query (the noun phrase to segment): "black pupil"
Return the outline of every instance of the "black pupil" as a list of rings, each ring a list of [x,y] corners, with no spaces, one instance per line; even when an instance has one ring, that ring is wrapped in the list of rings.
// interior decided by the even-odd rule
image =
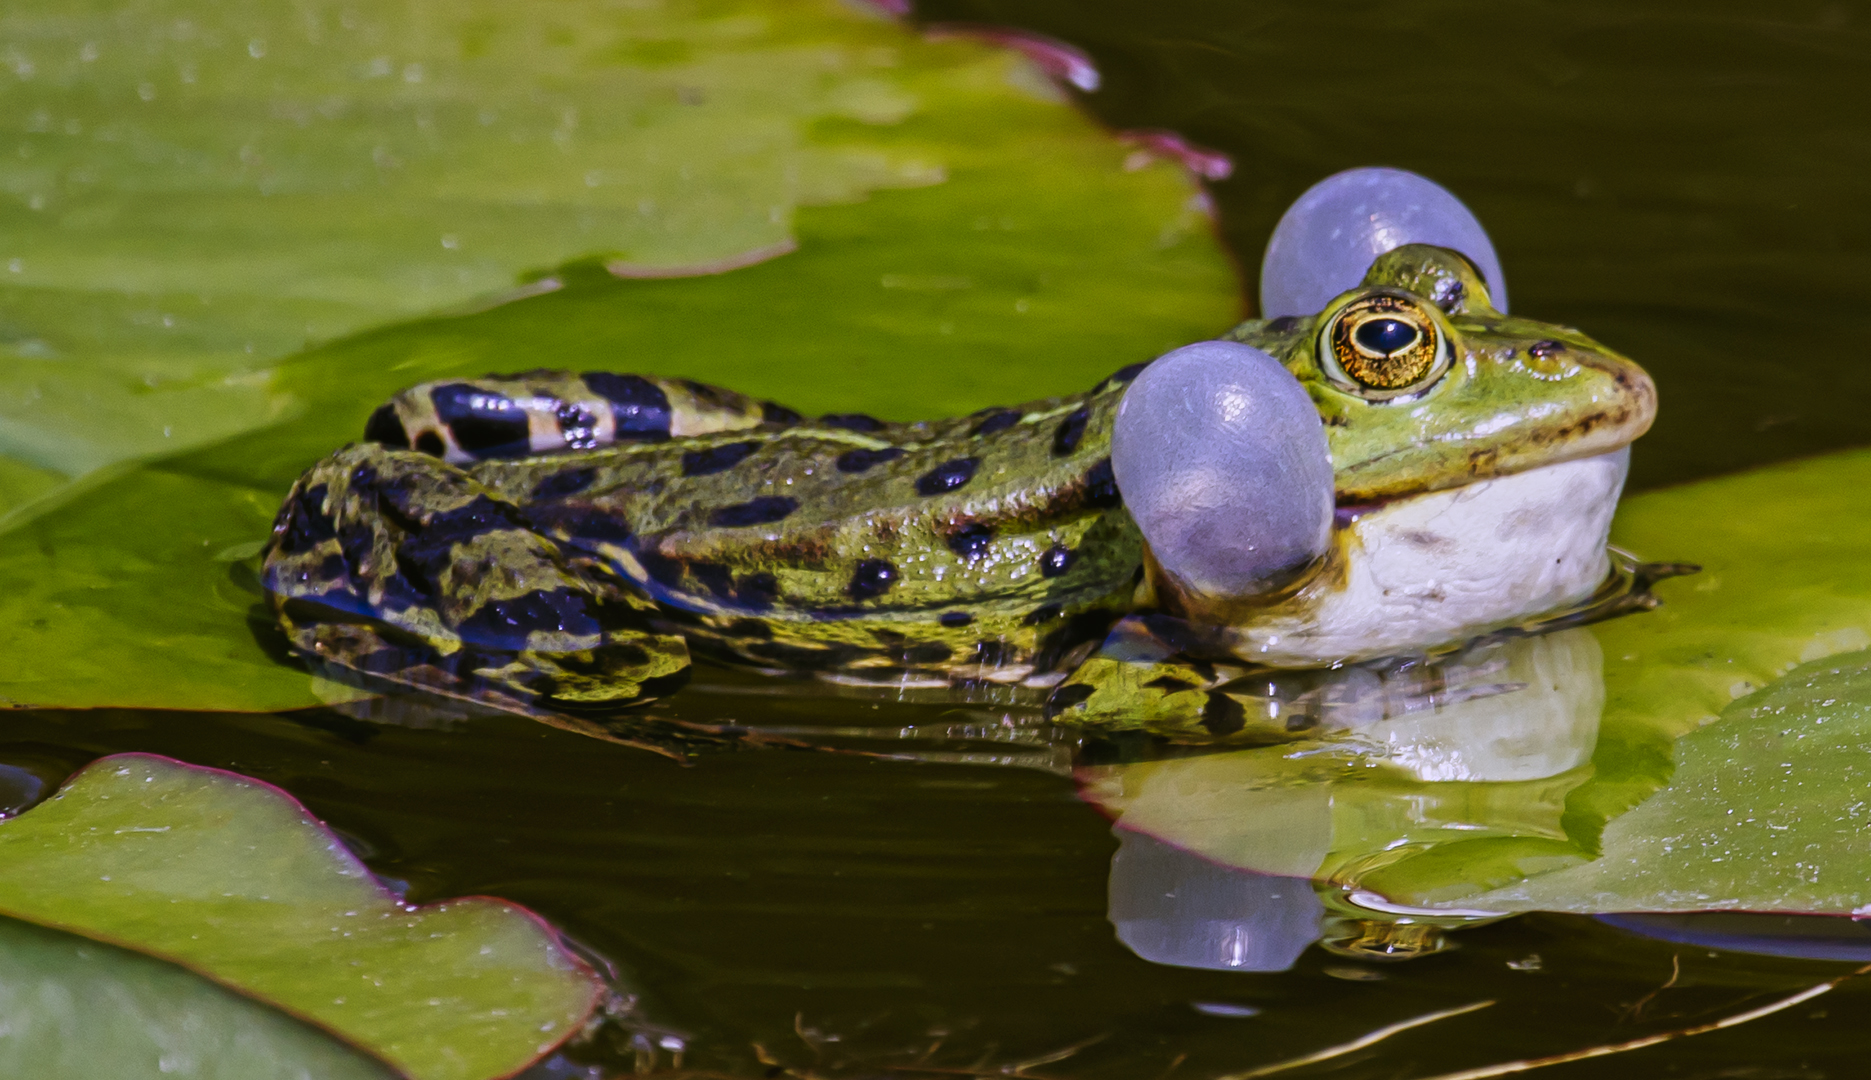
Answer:
[[[1392,318],[1375,318],[1358,325],[1354,335],[1358,344],[1371,352],[1387,356],[1403,350],[1415,344],[1419,336],[1417,328],[1405,321]]]

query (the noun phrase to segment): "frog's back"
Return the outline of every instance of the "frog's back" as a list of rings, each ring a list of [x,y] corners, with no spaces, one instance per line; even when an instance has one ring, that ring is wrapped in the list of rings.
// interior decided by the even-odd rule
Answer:
[[[424,385],[404,392],[373,416],[368,434],[378,445],[350,450],[396,459],[402,498],[412,485],[451,489],[458,475],[572,561],[595,560],[656,606],[663,634],[678,633],[699,654],[767,669],[806,671],[841,680],[920,686],[972,681],[1051,683],[1124,610],[1141,561],[1141,545],[1112,481],[1108,447],[1112,412],[1134,370],[1126,369],[1084,394],[939,421],[894,425],[851,413],[810,420],[771,403],[680,379],[546,372]],[[432,622],[469,624],[486,575],[530,573],[495,560],[440,586],[428,603],[449,616]],[[388,524],[398,551],[423,541],[424,521],[400,520]],[[350,569],[349,580],[396,576],[389,557]],[[378,586],[363,594],[407,597],[407,588]],[[474,537],[452,538],[459,555]]]
[[[889,424],[849,413],[810,421],[782,415],[756,426],[469,466],[475,476],[518,504],[548,537],[598,553],[659,603],[699,652],[762,667],[829,672],[856,679],[919,683],[971,678],[1011,681],[1051,672],[1067,650],[1103,632],[1132,583],[1142,555],[1134,530],[1120,508],[1108,456],[1110,420],[1128,373],[1084,394],[931,423]]]

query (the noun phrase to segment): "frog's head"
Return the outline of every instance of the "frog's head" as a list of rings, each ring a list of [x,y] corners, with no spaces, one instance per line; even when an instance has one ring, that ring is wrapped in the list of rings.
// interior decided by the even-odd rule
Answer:
[[[1656,407],[1655,387],[1642,369],[1572,329],[1510,316],[1493,308],[1485,280],[1466,257],[1446,248],[1414,243],[1378,255],[1359,286],[1335,297],[1314,316],[1249,321],[1220,341],[1180,349],[1144,369],[1119,406],[1111,440],[1116,479],[1146,541],[1149,601],[1200,622],[1234,628],[1236,654],[1276,665],[1319,663],[1452,641],[1578,602],[1601,584],[1608,570],[1605,541],[1625,472],[1624,448],[1650,426]]]
[[[1249,322],[1229,336],[1274,355],[1301,382],[1325,423],[1339,506],[1376,503],[1620,450],[1646,431],[1655,416],[1655,385],[1639,366],[1571,328],[1505,315],[1492,306],[1487,285],[1468,258],[1446,248],[1412,243],[1377,257],[1360,286],[1340,295],[1313,317]]]

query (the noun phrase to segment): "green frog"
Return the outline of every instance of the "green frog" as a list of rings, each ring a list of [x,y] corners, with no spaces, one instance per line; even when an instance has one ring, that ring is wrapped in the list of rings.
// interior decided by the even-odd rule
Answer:
[[[264,580],[292,648],[315,664],[587,729],[680,687],[693,660],[893,689],[993,685],[1039,687],[1060,719],[1241,727],[1212,690],[1241,671],[1331,666],[1470,638],[1584,601],[1607,579],[1606,535],[1631,443],[1652,422],[1656,390],[1643,370],[1575,330],[1496,312],[1480,273],[1456,251],[1411,244],[1376,258],[1363,283],[1312,317],[1247,321],[1224,336],[1275,357],[1302,385],[1324,424],[1337,510],[1326,551],[1266,592],[1248,597],[1196,594],[1154,556],[1118,489],[1111,461],[1114,417],[1139,364],[1079,393],[942,420],[896,424],[853,413],[808,419],[783,406],[684,379],[544,371],[414,386],[378,409],[360,441],[315,464],[290,490],[265,551]],[[1346,335],[1377,316],[1401,346],[1371,354]]]

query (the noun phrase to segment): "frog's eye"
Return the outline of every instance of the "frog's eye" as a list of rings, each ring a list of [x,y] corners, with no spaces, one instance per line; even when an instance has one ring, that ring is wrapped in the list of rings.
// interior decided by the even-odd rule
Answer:
[[[1422,305],[1407,297],[1379,293],[1365,296],[1346,305],[1327,322],[1320,341],[1321,362],[1334,382],[1370,400],[1384,400],[1423,390],[1447,369],[1449,349],[1444,332]]]

